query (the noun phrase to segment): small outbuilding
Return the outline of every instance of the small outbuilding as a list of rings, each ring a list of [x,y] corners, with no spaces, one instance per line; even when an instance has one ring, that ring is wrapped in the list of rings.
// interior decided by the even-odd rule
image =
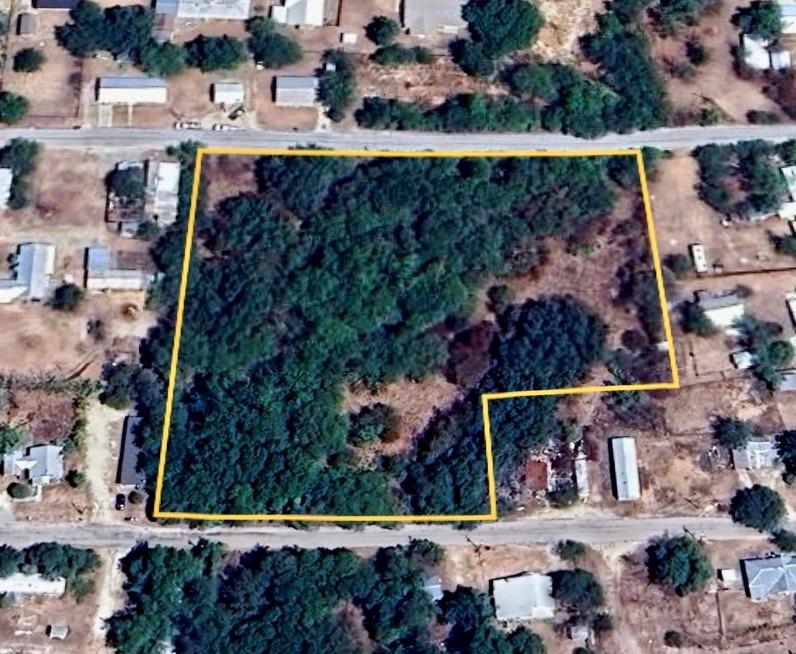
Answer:
[[[212,85],[211,90],[212,101],[217,104],[229,106],[243,103],[245,98],[244,85],[240,82],[217,82]]]
[[[138,427],[141,423],[141,418],[135,415],[128,415],[125,420],[116,481],[121,485],[138,487],[143,485],[145,478],[144,474],[138,469],[138,459],[141,451],[135,441]]]
[[[78,6],[78,0],[33,0],[33,8],[40,10],[55,10],[70,11]]]
[[[69,629],[68,625],[62,624],[52,624],[47,627],[47,634],[49,638],[59,640],[65,640],[69,633]]]
[[[744,448],[733,449],[732,454],[733,464],[736,469],[753,470],[757,470],[771,468],[775,466],[779,460],[779,453],[776,445],[773,441],[765,439],[755,439],[748,442]]]
[[[14,175],[11,168],[0,168],[0,209],[7,209],[10,198]]]
[[[20,36],[29,36],[35,33],[37,28],[37,20],[35,14],[24,12],[18,15],[17,20],[17,34]]]
[[[427,0],[403,0],[402,13],[402,21],[404,26],[410,34],[417,36],[433,36],[439,34],[445,34],[452,35],[456,34],[465,28],[466,24],[462,16],[462,9],[467,0],[435,0],[431,2]]]

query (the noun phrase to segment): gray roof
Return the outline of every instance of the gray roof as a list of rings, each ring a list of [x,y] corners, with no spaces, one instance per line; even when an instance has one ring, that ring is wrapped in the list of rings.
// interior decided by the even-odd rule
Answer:
[[[4,473],[16,475],[29,480],[35,485],[45,485],[53,481],[60,481],[64,476],[64,471],[62,447],[53,445],[44,444],[29,447],[24,455],[22,449],[11,452],[4,456]]]
[[[779,458],[778,450],[775,443],[769,440],[750,440],[744,448],[732,450],[733,465],[738,469],[757,469],[773,467]]]
[[[434,575],[433,576],[429,576],[424,579],[424,584],[423,589],[434,603],[438,602],[443,597],[442,582],[441,577]]]
[[[167,86],[167,82],[163,78],[135,75],[129,75],[127,76],[104,76],[100,78],[100,86],[103,88],[120,88],[124,89],[131,88],[158,88]]]
[[[494,579],[491,583],[496,619],[502,620],[552,619],[555,611],[555,602],[552,596],[552,578],[548,575],[528,572],[510,577]]]
[[[275,99],[277,105],[310,106],[314,106],[316,99],[316,91],[318,84],[318,78],[314,76],[277,76],[275,82]]]
[[[728,292],[717,293],[697,292],[698,301],[700,306],[703,310],[710,310],[724,308],[743,303],[743,299],[733,290]]]
[[[404,26],[408,29],[411,34],[420,35],[432,35],[439,32],[455,32],[464,28],[466,24],[461,15],[462,8],[467,0],[436,0],[432,1],[426,0],[404,0],[402,16]]]
[[[138,460],[141,449],[135,443],[136,430],[141,421],[140,417],[133,415],[128,415],[125,420],[119,463],[117,473],[117,483],[129,486],[139,486],[143,484],[145,480],[144,474],[138,470]]]
[[[17,282],[28,287],[28,298],[39,300],[44,299],[49,289],[54,253],[54,245],[45,243],[28,243],[19,246],[16,278]]]
[[[176,15],[178,11],[178,0],[156,0],[155,5],[155,13],[158,14],[172,15]]]
[[[17,32],[20,35],[27,35],[32,34],[35,30],[37,25],[36,16],[30,13],[22,13],[18,15]]]
[[[615,484],[615,493],[618,500],[624,501],[640,499],[640,485],[635,440],[629,437],[620,437],[610,439],[611,461]]]
[[[108,271],[111,267],[111,254],[110,249],[104,246],[93,246],[86,249],[86,267],[89,274],[103,273]]]
[[[784,370],[780,372],[779,389],[781,391],[796,391],[796,369],[790,369],[788,370]]]
[[[783,593],[796,593],[796,558],[788,554],[780,554],[769,557],[746,559],[741,561],[747,592],[751,599],[766,599],[770,594]]]

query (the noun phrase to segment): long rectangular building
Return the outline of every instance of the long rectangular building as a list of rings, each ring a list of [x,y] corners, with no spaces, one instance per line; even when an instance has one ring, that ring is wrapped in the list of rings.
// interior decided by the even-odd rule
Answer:
[[[610,442],[612,473],[613,473],[615,496],[620,501],[631,501],[640,499],[640,486],[635,439],[628,437],[612,438]]]
[[[160,78],[143,76],[109,76],[100,78],[97,85],[97,102],[101,104],[122,104],[126,105],[143,104],[166,104],[168,97],[168,92],[166,80]]]

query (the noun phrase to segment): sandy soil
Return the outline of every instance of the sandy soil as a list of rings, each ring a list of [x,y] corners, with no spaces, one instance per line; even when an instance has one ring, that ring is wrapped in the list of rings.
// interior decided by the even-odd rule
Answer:
[[[120,436],[126,412],[113,409],[102,404],[97,400],[91,400],[86,410],[87,428],[87,438],[85,447],[83,471],[86,475],[91,495],[93,509],[92,520],[100,522],[112,522],[115,512],[112,506],[114,493],[112,486],[120,450]]]
[[[105,644],[105,621],[117,610],[123,607],[125,595],[123,589],[124,576],[119,567],[119,560],[125,554],[113,550],[109,551],[99,551],[104,563],[97,576],[97,591],[95,596],[96,608],[85,654],[112,654],[113,650]]]

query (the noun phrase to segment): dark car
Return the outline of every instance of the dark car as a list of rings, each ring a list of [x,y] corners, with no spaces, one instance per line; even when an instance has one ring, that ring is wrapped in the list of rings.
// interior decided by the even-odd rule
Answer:
[[[116,494],[115,505],[116,510],[124,510],[126,506],[127,501],[126,500],[126,496],[123,494]]]

